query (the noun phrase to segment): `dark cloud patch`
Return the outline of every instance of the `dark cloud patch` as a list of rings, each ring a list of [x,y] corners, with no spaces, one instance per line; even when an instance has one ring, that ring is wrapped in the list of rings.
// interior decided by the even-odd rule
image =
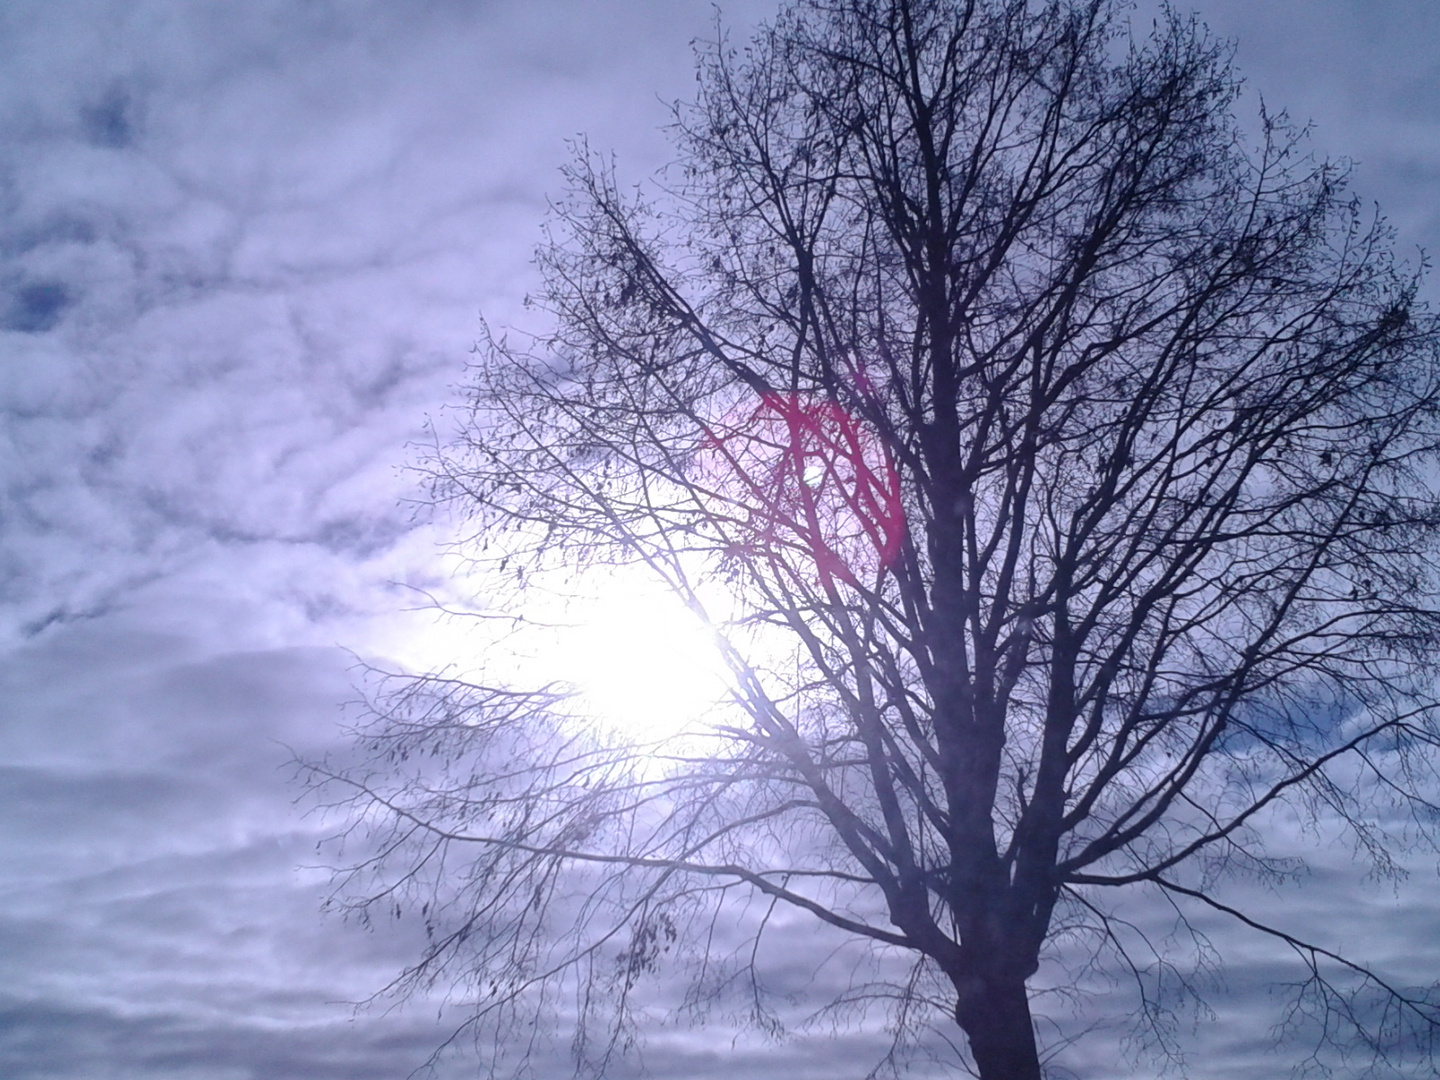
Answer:
[[[0,805],[5,807],[8,824],[14,835],[37,834],[48,842],[83,841],[102,820],[117,829],[152,828],[160,820],[176,820],[181,813],[197,811],[204,804],[202,788],[189,778],[154,773],[89,771],[35,767],[0,766]]]
[[[84,138],[92,146],[107,149],[123,149],[133,145],[138,135],[140,107],[136,96],[123,86],[113,86],[94,103],[82,107],[80,117]]]
[[[43,281],[21,285],[12,291],[8,308],[0,320],[0,329],[32,334],[50,331],[58,324],[64,312],[73,302],[71,290],[64,283],[52,281]]]
[[[102,607],[84,611],[74,611],[66,607],[62,606],[45,612],[35,619],[21,625],[20,632],[22,639],[31,639],[54,627],[78,621],[98,617],[106,612]]]
[[[328,549],[337,552],[348,552],[364,558],[376,555],[390,548],[407,530],[403,521],[375,516],[352,516],[332,520],[322,523],[316,535],[317,541]]]
[[[289,756],[278,751],[278,743],[333,735],[340,703],[352,696],[347,670],[352,662],[341,650],[312,647],[287,648],[227,654],[167,668],[146,690],[188,718],[169,750],[172,759],[190,766],[199,758],[220,769],[228,767],[218,754],[227,750],[245,770],[258,763],[256,757],[282,761]],[[234,735],[244,732],[246,742],[238,744]]]
[[[247,1080],[396,1080],[409,1074],[432,1047],[434,1034],[428,1025],[403,1017],[361,1026],[340,1021],[282,1028],[218,1013],[203,1024],[186,1014],[115,1005],[81,1007],[55,1000],[21,1001],[0,999],[0,1071],[11,1080],[91,1080],[99,1076],[151,1080],[243,1077]],[[465,1075],[445,1070],[440,1077]]]
[[[20,222],[0,211],[0,255],[19,256],[46,245],[81,244],[95,243],[100,237],[101,230],[95,221],[73,212],[61,213],[39,222]]]

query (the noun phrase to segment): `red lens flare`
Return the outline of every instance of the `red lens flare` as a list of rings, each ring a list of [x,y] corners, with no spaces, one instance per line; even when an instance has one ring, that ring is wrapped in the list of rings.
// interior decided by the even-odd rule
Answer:
[[[736,535],[727,548],[731,554],[766,560],[774,570],[795,579],[802,566],[812,566],[827,591],[840,582],[855,588],[874,588],[899,555],[906,529],[898,474],[878,432],[835,402],[789,394],[766,393],[753,408],[739,410],[707,431],[703,471],[719,500],[732,509],[723,524]]]

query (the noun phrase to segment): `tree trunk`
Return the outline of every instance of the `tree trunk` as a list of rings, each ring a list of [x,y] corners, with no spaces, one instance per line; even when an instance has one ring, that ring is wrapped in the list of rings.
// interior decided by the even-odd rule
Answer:
[[[956,1021],[966,1034],[981,1080],[1042,1080],[1026,988],[1023,980],[1002,982],[973,978],[957,989],[959,993],[955,1010]]]

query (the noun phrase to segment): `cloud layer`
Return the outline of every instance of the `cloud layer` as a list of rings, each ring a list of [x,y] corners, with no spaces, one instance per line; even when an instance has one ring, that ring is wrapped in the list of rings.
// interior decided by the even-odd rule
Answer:
[[[353,1014],[347,1004],[382,987],[413,953],[413,927],[364,931],[318,915],[328,875],[311,865],[323,823],[296,810],[287,760],[341,747],[342,704],[354,694],[351,650],[410,659],[444,648],[403,587],[439,581],[438,525],[414,518],[407,446],[452,397],[482,312],[497,325],[523,321],[531,249],[574,135],[616,152],[625,175],[640,178],[665,161],[664,100],[690,92],[690,38],[712,32],[710,7],[699,0],[446,0],[212,4],[197,0],[15,0],[0,13],[0,898],[0,1071],[19,1080],[389,1080],[417,1067],[445,1034],[430,1006]],[[1221,34],[1239,37],[1238,62],[1267,100],[1317,124],[1317,147],[1358,158],[1357,190],[1384,203],[1406,247],[1440,248],[1440,18],[1433,4],[1207,0],[1201,11]],[[1310,926],[1420,979],[1436,966],[1440,926],[1427,885],[1366,892],[1341,851],[1295,894]],[[654,1076],[860,1075],[886,1038],[872,1024],[841,1038],[820,1029],[783,1046],[731,1041],[725,1030],[658,1032],[644,1061]],[[1188,1076],[1274,1076],[1266,1024],[1256,1019],[1277,957],[1238,951]],[[1087,1080],[1119,1075],[1110,1037],[1067,1060]],[[727,5],[738,39],[768,4]],[[1094,1015],[1122,1012],[1128,997],[1103,989]]]

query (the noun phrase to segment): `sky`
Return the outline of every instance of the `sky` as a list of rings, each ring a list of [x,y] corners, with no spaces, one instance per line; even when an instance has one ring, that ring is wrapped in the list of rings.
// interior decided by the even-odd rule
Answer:
[[[328,826],[307,810],[286,762],[341,749],[358,656],[423,667],[444,664],[457,641],[417,606],[417,590],[444,587],[446,523],[416,513],[412,444],[457,396],[483,315],[494,327],[525,326],[533,247],[574,138],[614,152],[623,176],[640,180],[666,162],[666,102],[692,92],[692,38],[713,33],[713,8],[700,0],[287,0],[8,0],[0,9],[0,839],[0,1076],[31,1080],[399,1080],[420,1064],[448,1030],[431,1005],[353,1010],[412,957],[416,942],[405,925],[370,933],[320,913],[329,878],[314,849]],[[1189,5],[1236,48],[1252,97],[1313,125],[1317,153],[1354,159],[1356,192],[1384,207],[1403,255],[1440,251],[1440,7],[1431,0],[1206,0]],[[1406,978],[1440,970],[1440,915],[1433,859],[1396,886],[1367,887],[1341,850],[1327,849],[1287,909],[1298,921]],[[863,1026],[762,1046],[720,1029],[657,1035],[644,1063],[652,1076],[859,1077],[884,1036]],[[1289,1069],[1263,1018],[1282,957],[1248,943],[1232,948],[1211,1020],[1188,1032],[1192,1077],[1268,1077]],[[1080,1080],[1127,1075],[1104,1032],[1064,1058]],[[738,38],[771,7],[761,0],[721,5]],[[442,1062],[442,1077],[473,1075],[463,1055]],[[805,933],[797,928],[791,963],[803,968]]]

